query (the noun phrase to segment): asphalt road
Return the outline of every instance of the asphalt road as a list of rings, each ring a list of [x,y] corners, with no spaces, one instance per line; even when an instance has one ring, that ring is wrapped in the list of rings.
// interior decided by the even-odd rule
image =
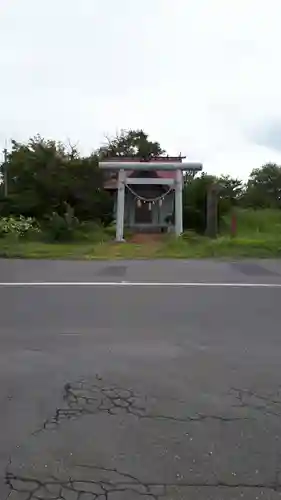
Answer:
[[[0,261],[0,499],[19,500],[141,500],[235,500],[274,500],[281,497],[281,286],[281,261],[216,262],[212,261],[100,262],[5,261]],[[118,286],[119,282],[151,282],[152,286]],[[184,286],[168,286],[181,281]],[[95,286],[95,281],[108,284]]]

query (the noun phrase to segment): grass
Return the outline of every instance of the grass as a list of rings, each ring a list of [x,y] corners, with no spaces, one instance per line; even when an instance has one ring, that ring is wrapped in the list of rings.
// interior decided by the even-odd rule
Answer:
[[[260,209],[254,210],[252,209],[242,210],[241,209],[236,211],[237,220],[238,236],[254,237],[279,237],[281,234],[281,210],[271,209]],[[224,217],[223,226],[224,232],[229,232],[230,222],[230,215]]]
[[[39,241],[27,241],[4,238],[0,239],[0,257],[9,258],[74,259],[84,260],[145,259],[178,258],[244,258],[248,257],[257,258],[266,258],[281,257],[281,211],[275,210],[238,210],[237,215],[238,234],[234,239],[229,235],[230,217],[225,217],[222,230],[222,235],[213,240],[188,232],[178,239],[170,236],[165,236],[160,240],[147,242],[143,244],[133,243],[129,241],[125,243],[116,243],[106,234],[104,238],[100,233],[98,239],[96,234],[80,241],[64,243],[55,243]]]

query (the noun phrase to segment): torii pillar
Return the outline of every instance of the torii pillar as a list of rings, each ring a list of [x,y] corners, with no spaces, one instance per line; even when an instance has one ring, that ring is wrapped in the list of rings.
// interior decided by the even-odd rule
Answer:
[[[125,197],[125,171],[124,169],[120,169],[118,173],[118,183],[117,204],[117,208],[116,231],[116,241],[120,242],[124,241],[124,219]]]
[[[183,230],[183,210],[182,199],[183,179],[182,170],[178,169],[176,170],[175,189],[175,232],[176,236],[180,236],[182,234]]]

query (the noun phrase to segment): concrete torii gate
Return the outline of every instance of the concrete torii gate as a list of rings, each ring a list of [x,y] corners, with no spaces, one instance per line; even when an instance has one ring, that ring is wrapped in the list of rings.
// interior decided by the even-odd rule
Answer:
[[[123,160],[119,158],[101,161],[99,163],[99,168],[118,172],[118,184],[117,207],[116,236],[116,241],[124,241],[124,216],[125,194],[125,186],[132,182],[126,175],[127,171],[146,170],[164,170],[169,171],[173,170],[176,172],[175,179],[169,179],[139,178],[134,178],[134,184],[145,184],[149,185],[156,184],[169,184],[174,187],[175,193],[175,233],[178,237],[183,232],[182,201],[183,177],[183,171],[190,171],[197,172],[202,170],[202,164],[195,162],[182,162],[180,158],[173,161],[165,161],[166,158],[149,161],[135,161]]]

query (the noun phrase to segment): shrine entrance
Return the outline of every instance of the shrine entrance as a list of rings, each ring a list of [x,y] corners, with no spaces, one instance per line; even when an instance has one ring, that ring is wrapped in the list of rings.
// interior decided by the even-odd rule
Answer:
[[[144,203],[140,205],[138,203],[135,208],[135,224],[152,224],[152,212],[151,208],[148,203]]]
[[[196,172],[202,170],[201,163],[182,162],[183,157],[167,157],[152,158],[148,161],[132,158],[118,157],[101,161],[99,167],[118,174],[115,190],[116,194],[116,241],[124,241],[124,225],[132,230],[145,229],[157,231],[170,227],[178,237],[183,231],[182,197],[183,181],[183,171]]]

